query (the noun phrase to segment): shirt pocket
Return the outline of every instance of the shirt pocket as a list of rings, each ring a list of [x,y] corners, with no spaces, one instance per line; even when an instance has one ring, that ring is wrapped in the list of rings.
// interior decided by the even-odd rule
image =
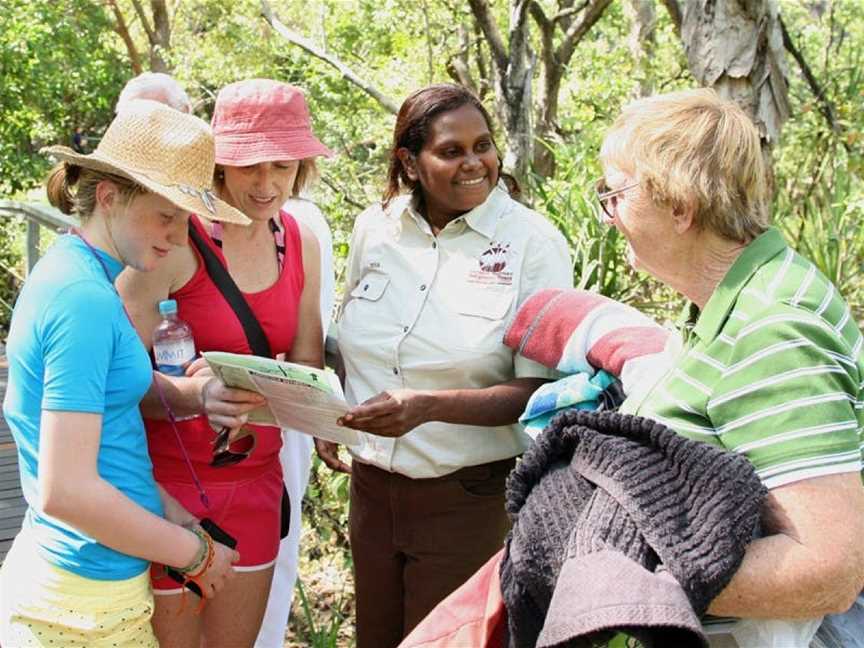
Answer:
[[[344,305],[341,321],[341,327],[354,330],[366,330],[381,328],[381,323],[387,320],[384,298],[390,283],[390,277],[384,273],[376,272],[369,272],[364,275],[349,294],[349,301]]]
[[[515,294],[510,290],[502,292],[479,288],[464,292],[456,307],[458,315],[460,334],[455,346],[462,350],[482,352],[498,349],[502,346],[506,322]]]

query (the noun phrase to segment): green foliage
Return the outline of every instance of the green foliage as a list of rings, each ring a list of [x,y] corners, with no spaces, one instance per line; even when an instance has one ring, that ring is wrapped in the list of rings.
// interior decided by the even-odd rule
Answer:
[[[552,147],[556,157],[558,172],[556,178],[544,179],[533,176],[533,207],[548,217],[559,229],[567,241],[573,255],[574,267],[574,283],[577,287],[595,291],[617,300],[628,301],[634,296],[634,287],[624,254],[625,243],[616,230],[601,222],[597,212],[597,202],[593,199],[594,183],[601,173],[596,160],[591,159],[591,151],[578,144],[571,146]]]
[[[302,635],[303,645],[309,648],[335,648],[339,645],[338,641],[341,629],[346,620],[346,616],[343,611],[344,599],[340,599],[330,613],[329,619],[322,623],[316,620],[318,616],[307,596],[302,580],[298,578],[296,588],[300,600],[305,629]]]
[[[21,286],[23,273],[22,242],[23,227],[20,221],[0,217],[0,336],[5,339],[14,301]]]
[[[833,283],[852,306],[859,321],[864,315],[864,287],[862,283],[862,261],[864,257],[864,232],[861,225],[864,214],[864,189],[861,178],[850,173],[843,167],[834,170],[832,181],[811,187],[807,193],[793,201],[789,193],[782,193],[778,200],[778,213],[783,215],[779,222],[789,241],[802,254],[814,262],[821,272]]]
[[[787,57],[792,114],[774,148],[775,219],[790,241],[834,282],[850,302],[860,322],[864,315],[864,230],[860,225],[864,210],[864,111],[860,110],[864,96],[864,25],[859,0],[834,0],[829,3],[781,2],[784,21],[834,108],[836,126],[831,129],[792,57]],[[197,115],[209,119],[218,90],[229,82],[252,77],[269,77],[299,85],[306,90],[316,134],[337,156],[321,163],[322,179],[312,196],[327,216],[333,230],[337,270],[345,263],[354,217],[382,194],[394,117],[330,66],[281,39],[261,18],[259,0],[185,0],[173,4],[171,48],[164,57],[194,101]],[[656,41],[646,62],[637,65],[625,44],[629,29],[620,3],[614,3],[585,37],[568,66],[559,98],[559,115],[552,141],[540,143],[553,151],[558,169],[554,178],[529,178],[532,206],[552,220],[571,244],[575,284],[650,311],[659,319],[672,319],[682,298],[628,267],[625,243],[617,233],[595,220],[592,181],[601,174],[597,154],[605,130],[642,82],[659,93],[694,86],[679,39],[659,2]],[[37,151],[47,144],[68,143],[76,125],[97,137],[110,120],[117,95],[132,72],[124,46],[112,27],[112,18],[103,3],[86,0],[4,0],[0,20],[0,196],[9,197],[40,184],[49,164]],[[471,74],[478,76],[477,52],[488,59],[489,49],[474,29],[467,3],[444,0],[316,0],[309,2],[270,0],[274,11],[287,26],[308,37],[398,104],[413,89],[429,83],[449,80],[447,64],[461,48],[460,28],[467,34]],[[351,569],[347,532],[348,476],[331,473],[316,457],[302,510],[315,541],[304,546],[311,561],[333,558],[345,572]],[[325,605],[310,582],[298,586],[302,613],[300,645],[335,646],[350,606],[341,593]],[[11,304],[19,284],[3,267],[22,272],[22,224],[0,221],[0,299]],[[129,0],[119,0],[144,61],[148,48]],[[501,0],[489,4],[505,35],[509,3]],[[556,0],[538,0],[551,16],[558,10]],[[532,45],[539,52],[539,34],[532,24]],[[0,330],[9,315],[0,301]],[[326,622],[318,615],[324,605]]]
[[[69,144],[75,128],[79,126],[94,135],[109,121],[115,99],[129,74],[128,67],[114,47],[109,24],[101,6],[89,0],[5,0],[0,15],[0,128],[0,196],[9,196],[29,189],[40,183],[48,167],[48,161],[37,153],[40,147],[56,143]]]
[[[781,142],[776,151],[774,168],[777,191],[774,218],[792,244],[815,264],[838,288],[850,304],[859,322],[864,318],[864,287],[861,279],[864,260],[864,232],[860,226],[864,213],[864,114],[860,109],[864,91],[864,76],[860,44],[864,38],[864,25],[857,2],[832,2],[826,13],[818,13],[817,8],[791,3],[783,4],[784,16],[795,44],[812,68],[834,110],[836,128],[832,129],[822,112],[823,108],[799,74],[791,75],[790,93],[796,112],[784,127]]]
[[[304,500],[302,510],[305,521],[315,533],[317,544],[310,558],[319,559],[324,552],[342,551],[346,566],[350,566],[350,555],[347,551],[349,546],[348,533],[348,508],[350,480],[349,475],[331,472],[316,455],[313,460],[309,483]]]

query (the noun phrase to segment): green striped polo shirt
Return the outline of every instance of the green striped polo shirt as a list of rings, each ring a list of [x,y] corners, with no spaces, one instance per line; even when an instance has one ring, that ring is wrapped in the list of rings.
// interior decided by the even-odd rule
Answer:
[[[815,266],[788,246],[778,230],[771,228],[751,243],[738,257],[701,312],[691,304],[684,330],[684,348],[671,370],[643,397],[626,401],[622,410],[655,419],[688,438],[704,441],[748,456],[768,489],[806,478],[862,470],[862,449],[864,357],[862,353],[862,336],[847,304]]]

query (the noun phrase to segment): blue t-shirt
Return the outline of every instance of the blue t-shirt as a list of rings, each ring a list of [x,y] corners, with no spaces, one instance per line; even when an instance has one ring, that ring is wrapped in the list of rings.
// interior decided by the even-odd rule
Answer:
[[[35,268],[22,289],[14,310],[7,345],[9,379],[3,410],[18,447],[22,491],[29,506],[24,522],[35,537],[41,553],[49,562],[84,577],[103,580],[128,579],[141,573],[149,566],[145,560],[117,552],[42,511],[38,473],[41,411],[45,410],[102,414],[102,426],[98,458],[98,474],[141,507],[161,516],[163,512],[147,448],[145,432],[138,404],[152,382],[152,370],[147,353],[126,315],[120,298],[93,252],[77,236],[61,236]],[[98,250],[113,281],[123,268],[117,260]]]

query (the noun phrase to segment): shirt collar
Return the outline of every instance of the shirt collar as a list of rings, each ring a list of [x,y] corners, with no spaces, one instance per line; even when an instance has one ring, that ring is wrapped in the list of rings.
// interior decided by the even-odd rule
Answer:
[[[786,248],[787,244],[778,230],[772,227],[751,242],[735,261],[713,293],[701,313],[695,308],[691,308],[689,312],[691,323],[694,316],[698,315],[692,332],[706,343],[713,341],[726,321],[740,293],[757,271],[771,259]]]
[[[486,200],[480,205],[459,217],[472,229],[491,241],[495,233],[498,221],[506,213],[505,208],[509,200],[509,194],[501,182],[493,188]],[[416,202],[412,199],[408,199],[402,213],[407,214],[425,231],[431,229],[428,223],[416,209]]]

